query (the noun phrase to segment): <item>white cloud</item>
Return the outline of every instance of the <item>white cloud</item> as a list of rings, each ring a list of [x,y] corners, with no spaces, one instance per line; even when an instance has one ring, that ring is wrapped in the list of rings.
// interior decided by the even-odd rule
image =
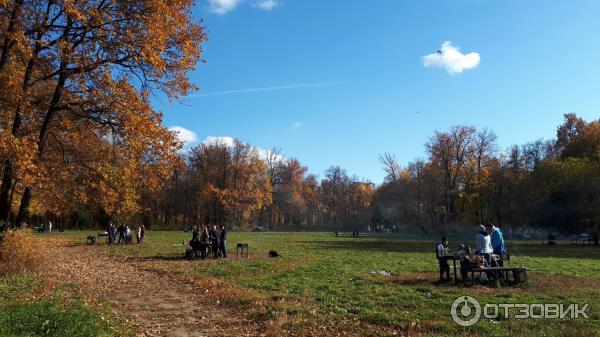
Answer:
[[[266,160],[274,153],[270,150],[267,150],[260,148],[255,147],[254,150],[255,148],[258,152],[259,156],[262,160]],[[278,154],[273,157],[275,162],[278,162],[286,160],[286,158],[282,155]]]
[[[207,145],[214,145],[221,144],[226,146],[231,147],[235,146],[235,138],[228,136],[207,136],[202,142],[202,144]],[[252,146],[252,148],[258,155],[261,159],[266,160],[272,153],[272,151],[257,147]],[[277,154],[274,159],[277,161],[285,160],[284,156]]]
[[[209,6],[209,10],[214,13],[221,14],[225,14],[235,9],[243,0],[208,0]]]
[[[303,123],[301,122],[294,122],[292,125],[293,128],[301,128],[303,125]]]
[[[459,47],[454,47],[450,41],[445,41],[439,50],[435,52],[422,57],[422,64],[426,67],[436,67],[445,69],[448,73],[452,75],[461,73],[464,70],[474,68],[480,64],[480,56],[478,52],[473,52],[466,54],[461,53]]]
[[[256,7],[265,10],[271,10],[277,6],[278,5],[278,1],[276,0],[259,0],[261,1],[257,1],[254,5]]]
[[[180,141],[185,143],[186,144],[193,143],[197,141],[197,136],[194,132],[179,126],[173,126],[168,128],[168,129],[177,133],[177,136]]]
[[[209,145],[223,144],[229,147],[233,147],[235,145],[235,141],[233,137],[225,136],[216,136],[218,137],[212,136],[207,136],[202,142],[202,144]]]

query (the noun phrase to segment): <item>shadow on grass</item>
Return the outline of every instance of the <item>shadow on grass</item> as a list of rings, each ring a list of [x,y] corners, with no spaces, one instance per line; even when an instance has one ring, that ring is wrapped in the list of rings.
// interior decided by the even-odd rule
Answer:
[[[187,260],[184,255],[180,254],[176,254],[178,255],[165,255],[143,256],[130,256],[126,258],[126,261],[135,262],[156,261],[185,261]],[[194,260],[190,260],[188,261],[192,261]],[[196,259],[199,260],[201,259]]]
[[[312,243],[321,249],[359,251],[386,252],[409,253],[430,253],[434,257],[437,243],[430,241],[408,241],[393,239],[378,239],[342,238],[337,240],[317,241]],[[583,246],[566,243],[560,244],[556,246],[549,246],[536,241],[518,242],[512,242],[508,244],[508,249],[512,256],[548,257],[584,259],[600,259],[600,248],[593,246]],[[471,247],[475,246],[474,242],[450,242],[450,252],[457,251],[458,245],[462,243]]]
[[[435,243],[424,241],[413,241],[391,240],[384,239],[370,240],[351,238],[346,239],[344,238],[339,240],[319,241],[312,243],[322,249],[343,250],[362,250],[378,252],[390,252],[413,253],[428,253],[435,254]]]

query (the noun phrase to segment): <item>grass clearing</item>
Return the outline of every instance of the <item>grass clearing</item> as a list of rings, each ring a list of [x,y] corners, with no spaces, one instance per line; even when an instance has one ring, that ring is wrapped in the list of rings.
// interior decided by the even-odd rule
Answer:
[[[316,325],[331,326],[349,330],[364,329],[382,335],[407,332],[445,336],[474,335],[514,336],[529,335],[558,336],[570,335],[599,336],[600,316],[598,311],[600,275],[600,248],[587,246],[574,246],[566,241],[553,248],[536,241],[517,241],[508,243],[514,265],[525,266],[529,269],[530,281],[526,284],[514,287],[492,288],[482,286],[466,287],[451,285],[435,285],[437,265],[434,255],[434,241],[393,235],[382,237],[336,237],[331,233],[252,233],[230,232],[228,246],[230,256],[234,256],[236,242],[247,242],[250,246],[251,259],[206,260],[185,261],[180,259],[184,249],[178,244],[184,239],[189,239],[190,234],[179,232],[155,232],[149,231],[144,244],[128,246],[98,246],[90,248],[139,262],[143,267],[181,274],[195,279],[197,284],[206,288],[207,295],[222,298],[229,304],[247,306],[253,303],[253,314],[260,319],[281,321],[285,328],[298,333]],[[461,328],[453,322],[450,315],[451,304],[458,296],[471,295],[483,303],[590,303],[589,320],[482,320],[472,328]],[[88,232],[70,232],[63,235],[82,242]],[[385,270],[393,273],[392,278],[369,274],[374,270]],[[266,257],[269,249],[276,249],[282,257],[274,259]],[[459,239],[451,239],[451,248],[458,245]],[[470,240],[459,240],[471,244]]]
[[[55,337],[79,337],[116,336],[114,326],[106,319],[109,315],[103,314],[99,308],[89,306],[82,300],[73,296],[75,285],[67,283],[52,287],[38,276],[25,275],[0,278],[0,337],[50,336]],[[119,325],[119,337],[128,330]],[[48,297],[49,293],[54,297]],[[41,289],[45,287],[51,289]]]
[[[60,299],[44,299],[36,301],[16,304],[0,307],[0,336],[12,336],[10,337],[32,336],[77,337],[112,336],[113,331],[100,315],[90,308],[80,302],[71,302],[67,305],[61,304]]]

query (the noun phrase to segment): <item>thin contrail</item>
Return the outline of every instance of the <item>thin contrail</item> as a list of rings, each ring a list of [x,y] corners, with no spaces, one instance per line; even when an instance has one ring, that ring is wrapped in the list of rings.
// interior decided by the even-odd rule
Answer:
[[[276,86],[263,87],[242,89],[231,90],[199,94],[193,95],[196,97],[201,97],[218,96],[236,94],[245,93],[260,92],[269,91],[284,90],[300,88],[313,87],[319,87],[337,85],[342,83],[340,82],[322,82],[320,83],[313,83],[295,84]]]

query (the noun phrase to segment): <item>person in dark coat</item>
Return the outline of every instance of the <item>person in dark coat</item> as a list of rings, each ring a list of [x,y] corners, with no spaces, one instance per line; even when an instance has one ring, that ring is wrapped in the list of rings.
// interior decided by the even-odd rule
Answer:
[[[116,235],[116,229],[113,223],[112,222],[109,224],[108,233],[108,241],[109,245],[112,245],[114,243]]]
[[[220,239],[220,236],[216,226],[212,226],[212,227],[209,233],[210,242],[211,248],[211,252],[213,253],[213,257],[216,258],[218,257],[218,251]]]
[[[200,237],[200,245],[201,259],[205,259],[207,255],[207,251],[210,242],[208,228],[204,227],[201,232]]]
[[[200,241],[199,232],[198,228],[195,225],[192,232],[192,238],[189,242],[189,244],[193,251],[193,258],[195,258],[199,257],[199,254],[201,258],[202,256],[201,245]]]
[[[227,232],[225,227],[226,226],[222,225],[219,227],[221,228],[220,232],[219,249],[219,255],[223,257],[223,258],[227,258],[226,243],[227,236]]]
[[[117,244],[121,245],[123,241],[124,244],[125,238],[125,233],[126,229],[123,223],[121,223],[117,229],[118,235],[118,240]]]

